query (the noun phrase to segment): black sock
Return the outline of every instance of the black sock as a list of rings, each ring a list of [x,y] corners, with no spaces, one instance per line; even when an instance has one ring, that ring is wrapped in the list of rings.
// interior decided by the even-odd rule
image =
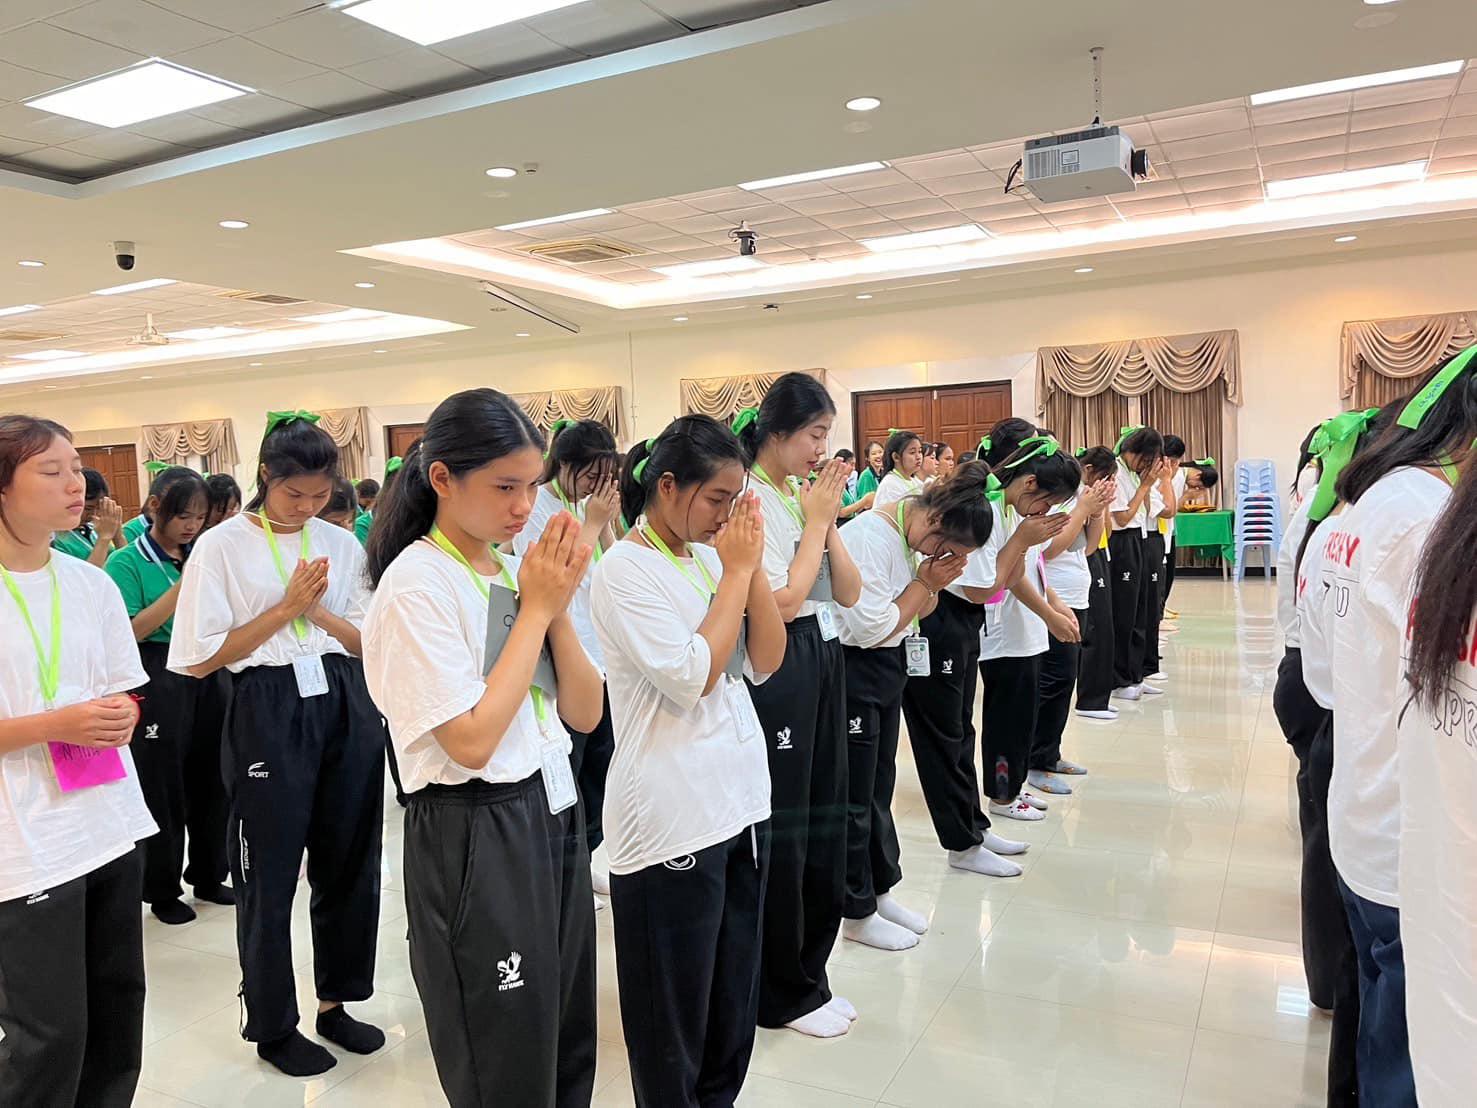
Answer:
[[[301,1033],[294,1029],[285,1036],[271,1042],[258,1043],[257,1052],[262,1059],[270,1063],[288,1076],[301,1077],[316,1076],[336,1066],[336,1059],[323,1047],[305,1038]]]
[[[316,1024],[317,1033],[322,1037],[353,1053],[368,1054],[380,1049],[385,1044],[385,1035],[380,1029],[351,1017],[340,1004],[318,1014]]]
[[[197,918],[194,910],[178,899],[154,903],[150,906],[154,915],[164,923],[171,925],[180,925],[191,922]]]
[[[235,905],[234,890],[230,887],[217,883],[209,886],[195,886],[194,891],[195,898],[200,901],[221,905]]]

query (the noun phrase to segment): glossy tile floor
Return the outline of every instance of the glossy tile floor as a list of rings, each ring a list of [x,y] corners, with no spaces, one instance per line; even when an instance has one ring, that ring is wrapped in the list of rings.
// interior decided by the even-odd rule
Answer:
[[[1005,829],[1032,843],[1022,878],[1004,881],[951,871],[937,846],[905,746],[895,807],[903,843],[903,902],[929,913],[931,928],[919,947],[899,955],[841,943],[832,960],[833,985],[861,1009],[861,1021],[842,1039],[824,1042],[761,1030],[742,1104],[791,1108],[1011,1106],[1311,1106],[1321,1104],[1328,1019],[1310,1008],[1299,956],[1296,817],[1292,761],[1272,714],[1271,694],[1280,646],[1267,582],[1179,581],[1173,599],[1183,616],[1165,651],[1169,695],[1124,708],[1117,724],[1072,720],[1066,752],[1093,771],[1040,822]],[[305,1082],[277,1076],[238,1037],[234,924],[230,910],[206,907],[197,923],[175,929],[147,921],[149,993],[141,1106],[442,1106],[406,953],[398,807],[387,804],[385,883],[376,996],[355,1011],[388,1029],[389,1045],[371,1060],[345,1054],[325,1077]],[[600,914],[600,1045],[596,1105],[631,1105],[614,976],[609,912]],[[313,1011],[305,888],[297,901],[293,941],[303,1011]]]

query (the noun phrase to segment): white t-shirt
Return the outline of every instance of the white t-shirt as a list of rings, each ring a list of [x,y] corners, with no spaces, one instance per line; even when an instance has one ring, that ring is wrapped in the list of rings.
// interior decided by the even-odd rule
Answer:
[[[902,615],[895,600],[915,578],[917,555],[906,549],[891,512],[887,515],[873,509],[860,514],[841,531],[841,537],[860,574],[861,590],[857,603],[850,608],[838,608],[840,641],[845,645],[865,649],[897,646],[913,631],[911,622],[894,631]]]
[[[894,504],[905,497],[923,491],[924,483],[917,478],[907,479],[895,470],[885,475],[879,485],[873,504],[873,508],[883,508]]]
[[[709,643],[697,630],[707,613],[711,598],[693,584],[704,579],[690,559],[679,559],[693,579],[683,574],[660,552],[635,541],[619,541],[596,568],[591,607],[604,650],[615,745],[607,781],[603,821],[612,874],[627,874],[689,855],[729,839],[770,816],[770,785],[766,743],[745,683],[725,676],[705,695],[711,660]],[[723,575],[721,561],[711,547],[691,546],[717,585]],[[746,657],[745,672],[757,683],[769,675],[755,675]]]
[[[1403,794],[1419,799],[1402,810],[1399,853],[1400,926],[1404,953],[1410,1052],[1418,1096],[1422,1105],[1443,1106],[1470,1103],[1477,1080],[1477,899],[1477,644],[1477,620],[1469,627],[1465,649],[1435,709],[1412,703],[1397,725],[1399,777]],[[1403,705],[1412,692],[1407,685],[1399,698]]]
[[[985,619],[981,631],[981,659],[1032,657],[1048,650],[1049,638],[1045,622],[1022,603],[1012,591],[1006,591],[999,603],[985,605]],[[978,572],[993,568],[1000,549],[1020,525],[1021,518],[1013,509],[1005,509],[992,501],[994,521],[989,542],[978,552],[981,557],[966,568],[966,574],[976,567]],[[1044,543],[1028,548],[1025,558],[1025,571],[1021,581],[1030,583],[1044,598],[1046,585],[1044,574]],[[977,586],[973,580],[964,583]]]
[[[1110,506],[1110,512],[1117,513],[1127,510],[1133,497],[1139,489],[1140,481],[1137,475],[1119,458],[1116,463],[1117,467],[1116,494]],[[1152,490],[1133,520],[1126,524],[1120,524],[1114,515],[1109,516],[1113,532],[1136,529],[1140,535],[1147,535],[1150,510],[1149,500],[1152,496]]]
[[[795,517],[787,503],[798,511],[798,502],[782,494],[756,477],[750,485],[758,494],[764,518],[765,545],[763,556],[764,568],[773,589],[788,587],[790,566],[804,530],[803,524]],[[816,602],[806,600],[799,607],[797,617],[813,616],[818,606]]]
[[[439,743],[433,730],[477,706],[487,689],[484,674],[488,603],[463,565],[425,539],[408,546],[387,568],[368,608],[363,627],[364,669],[370,695],[387,719],[405,792],[411,793],[429,784],[459,785],[469,781],[512,782],[525,780],[540,769],[541,734],[532,698],[527,694],[489,762],[478,771],[455,762]],[[545,702],[550,733],[567,751],[571,746],[552,697]],[[508,571],[516,581],[519,561],[515,555],[501,555]],[[506,588],[500,576],[481,579],[493,588]]]
[[[595,562],[593,554],[591,562],[570,604],[568,611],[578,637],[597,668],[603,672],[603,656],[590,612],[590,593]],[[528,520],[523,530],[513,538],[513,550],[520,558],[525,555],[530,545],[541,537],[551,519],[565,509],[558,496],[545,484],[539,488]],[[577,518],[583,521],[585,501],[575,504]]]
[[[1416,468],[1403,468],[1388,474],[1319,533],[1334,580],[1328,600],[1331,656],[1334,678],[1334,762],[1328,807],[1330,851],[1341,878],[1360,897],[1398,908],[1398,848],[1402,801],[1399,783],[1396,732],[1407,619],[1406,594],[1418,567],[1427,526],[1441,511],[1451,491],[1447,481]]]
[[[1299,649],[1301,642],[1297,602],[1300,586],[1295,569],[1296,555],[1308,528],[1311,503],[1311,499],[1301,502],[1286,527],[1276,560],[1277,606],[1278,622],[1283,632],[1285,647]]]
[[[1173,540],[1175,524],[1175,516],[1160,520],[1159,515],[1167,506],[1161,491],[1159,482],[1155,481],[1149,496],[1149,527],[1151,532],[1156,530],[1164,536],[1166,553]],[[1171,478],[1171,488],[1176,509],[1186,487],[1187,477],[1184,468],[1178,468]]]
[[[1330,634],[1334,615],[1331,604],[1335,598],[1334,563],[1327,555],[1339,553],[1341,540],[1335,540],[1334,550],[1329,550],[1329,535],[1338,528],[1342,513],[1337,513],[1318,525],[1309,543],[1294,587],[1290,589],[1296,596],[1293,622],[1298,631],[1301,654],[1303,683],[1312,697],[1322,708],[1331,710],[1334,706],[1334,683]],[[1305,527],[1308,521],[1306,512],[1302,516]]]
[[[285,590],[262,528],[243,512],[201,535],[186,562],[174,621],[168,661],[169,670],[182,673],[217,654],[230,631],[249,622],[282,600]],[[369,599],[364,551],[352,532],[317,518],[308,521],[309,559],[329,557],[329,583],[321,606],[355,626],[361,626]],[[300,645],[290,621],[248,656],[226,667],[235,674],[256,666],[287,666],[300,654],[350,654],[346,648],[324,630],[308,620],[305,644]],[[290,577],[301,553],[300,533],[282,534],[275,535],[284,568]]]
[[[124,855],[158,830],[143,799],[129,747],[119,749],[126,776],[118,781],[62,794],[58,786],[45,745],[35,745],[0,755],[0,902],[41,893],[85,875]],[[62,601],[62,641],[56,707],[64,707],[136,688],[148,681],[120,592],[102,570],[79,559],[53,554],[51,559]],[[0,718],[13,719],[45,712],[36,653],[29,631],[8,590],[0,589]],[[51,573],[43,570],[11,575],[26,603],[47,657],[51,649]]]
[[[1091,583],[1091,576],[1087,563],[1087,534],[1089,519],[1069,546],[1055,558],[1048,559],[1045,564],[1045,580],[1067,606],[1075,610],[1082,610],[1088,608]],[[1052,509],[1053,514],[1070,514],[1077,506],[1077,497],[1072,499]]]

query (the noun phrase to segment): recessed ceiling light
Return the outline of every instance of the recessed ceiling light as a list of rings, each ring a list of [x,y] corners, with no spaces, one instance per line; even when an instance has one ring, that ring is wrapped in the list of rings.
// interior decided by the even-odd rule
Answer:
[[[801,183],[828,179],[889,168],[889,164],[882,161],[872,161],[852,165],[805,172],[742,183],[737,187],[750,191],[757,191]]]
[[[524,338],[531,337],[529,332],[520,331],[515,334],[515,337]]]
[[[1380,166],[1357,170],[1265,182],[1265,192],[1268,199],[1284,199],[1398,183],[1419,181],[1425,178],[1427,163],[1423,160],[1394,165]]]
[[[261,367],[264,363],[258,361],[248,363],[249,367]]]
[[[235,230],[247,229],[250,225],[247,221],[232,219],[219,221],[218,226],[224,229]]]
[[[373,350],[373,354],[384,354],[388,352],[387,349],[382,348],[378,348]]]
[[[204,341],[213,339],[233,337],[253,332],[248,329],[226,326],[216,326],[187,329],[173,332],[165,332],[164,337],[175,340],[194,341]]]
[[[678,316],[673,318],[673,322],[683,323],[688,321],[689,317],[685,316]]]
[[[18,265],[29,268],[39,268],[44,267],[46,263],[40,260],[28,259],[18,261]]]
[[[92,295],[109,296],[130,293],[175,284],[176,280],[157,278],[130,283],[92,291]]]
[[[589,218],[611,214],[609,209],[597,208],[498,226],[496,230],[511,231]]]
[[[761,267],[763,263],[753,256],[735,256],[727,258],[665,266],[655,267],[654,271],[668,277],[677,279],[696,278],[745,271]]]
[[[140,380],[143,381],[149,381],[154,379],[152,375],[141,375]]]
[[[1298,99],[1458,74],[1466,64],[1463,60],[1453,61],[1334,80],[1252,94],[1249,100],[1254,107]]]
[[[497,4],[482,0],[440,0],[432,4],[423,0],[364,0],[341,9],[345,13],[393,34],[425,46],[509,23],[525,20],[537,15],[573,5],[581,0],[498,0]]]
[[[871,300],[874,296],[871,294],[862,293],[864,294],[857,294],[855,298],[858,300]]]
[[[304,317],[293,317],[293,321],[318,324],[325,324],[367,319],[382,316],[383,312],[359,308],[351,308],[334,312],[320,314]]]
[[[489,177],[501,179],[506,179],[515,177],[518,171],[510,167],[494,167],[486,170],[485,174]]]
[[[873,252],[884,253],[917,248],[952,245],[983,240],[991,237],[985,229],[974,223],[935,230],[860,240],[862,245]]]
[[[845,104],[846,109],[856,112],[870,112],[880,107],[882,102],[878,97],[864,96],[848,100]]]
[[[361,281],[355,283],[355,287],[361,289],[371,289],[376,287],[374,282]]]
[[[18,354],[14,355],[17,359],[42,362],[65,359],[84,356],[81,352],[56,349],[52,349]]]
[[[56,390],[59,386],[52,384],[48,384],[43,386],[45,390],[51,391],[52,390]]]
[[[0,317],[20,314],[41,309],[39,305],[31,304],[23,304],[2,308],[0,308]]]
[[[1363,0],[1364,3],[1369,6],[1383,6],[1399,2],[1399,0]]]
[[[29,107],[111,128],[125,127],[135,123],[239,97],[255,90],[227,82],[157,59],[149,59],[109,75],[85,81],[24,101]]]
[[[1358,236],[1353,234],[1348,234],[1344,235],[1338,236],[1332,241],[1339,244],[1345,244],[1357,241]]]
[[[1074,269],[1074,273],[1079,274],[1089,274],[1095,271],[1094,267],[1090,266],[1082,266]]]

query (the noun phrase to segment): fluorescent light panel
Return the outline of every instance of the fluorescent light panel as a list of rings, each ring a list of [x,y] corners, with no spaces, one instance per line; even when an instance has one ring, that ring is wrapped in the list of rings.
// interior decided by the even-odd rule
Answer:
[[[92,295],[109,296],[123,294],[171,285],[177,282],[173,279],[156,278],[135,282],[92,291]]]
[[[24,102],[30,107],[111,128],[117,128],[235,98],[254,91],[155,58],[114,73],[69,86]]]
[[[15,355],[17,359],[30,361],[45,362],[84,356],[82,352],[71,351],[59,349],[52,349],[33,352],[23,353]]]
[[[1427,164],[1424,160],[1399,164],[1297,178],[1268,181],[1264,186],[1267,199],[1284,199],[1379,186],[1389,184],[1419,181],[1425,177]]]
[[[40,306],[32,304],[23,304],[0,308],[0,317],[15,315],[33,311],[40,310]]]
[[[252,333],[250,329],[226,326],[216,326],[187,329],[173,332],[164,332],[164,338],[191,341],[201,341],[238,336]]]
[[[876,253],[885,253],[910,249],[951,245],[979,241],[991,237],[985,229],[976,224],[966,224],[942,229],[861,240],[863,246]]]
[[[880,160],[852,165],[805,172],[742,183],[737,187],[750,191],[758,191],[776,188],[788,185],[828,179],[889,168],[889,164]]]
[[[756,258],[747,256],[737,256],[728,258],[679,264],[671,266],[655,267],[654,271],[671,278],[695,278],[739,272],[759,268],[764,264]]]
[[[496,226],[496,230],[511,231],[578,220],[612,214],[610,209],[597,208],[504,225]]]
[[[1334,80],[1252,94],[1250,100],[1253,107],[1300,99],[1458,74],[1463,70],[1466,61],[1459,60]]]
[[[363,0],[341,10],[345,13],[388,32],[424,46],[467,35],[493,27],[523,20],[572,5],[582,0]]]

